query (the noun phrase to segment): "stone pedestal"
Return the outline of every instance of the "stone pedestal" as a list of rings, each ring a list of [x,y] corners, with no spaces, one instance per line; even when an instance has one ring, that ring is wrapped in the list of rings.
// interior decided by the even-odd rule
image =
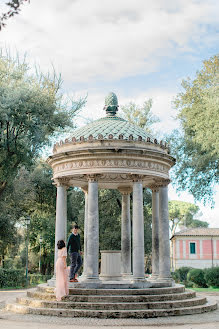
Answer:
[[[108,250],[104,251],[101,251],[101,268],[100,279],[106,281],[113,281],[122,280],[121,271],[121,251],[117,251]]]

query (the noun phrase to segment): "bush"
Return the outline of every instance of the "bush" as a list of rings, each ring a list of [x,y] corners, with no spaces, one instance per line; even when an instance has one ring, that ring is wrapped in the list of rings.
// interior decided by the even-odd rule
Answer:
[[[173,279],[176,283],[179,283],[180,281],[180,276],[178,271],[176,270],[175,272],[171,272],[171,275]]]
[[[25,287],[26,285],[26,277],[24,271],[24,270],[0,268],[0,288],[13,287]],[[40,283],[45,282],[51,278],[51,275],[32,274],[28,274],[28,284],[33,285],[39,284]]]
[[[30,285],[37,284],[44,282],[45,282],[51,278],[51,275],[34,274],[33,274],[31,274],[27,277],[29,277],[29,281]]]
[[[20,286],[24,287],[26,282],[26,280],[25,275],[23,270],[13,269],[8,269],[0,268],[0,286],[1,288],[10,287],[16,287]]]
[[[182,282],[182,283],[186,284],[187,278],[187,276],[188,272],[192,269],[189,267],[182,267],[180,268],[175,270],[175,271],[172,276],[173,276],[173,279],[177,282]]]
[[[190,281],[194,282],[195,286],[200,287],[205,287],[203,288],[207,287],[206,281],[204,275],[204,270],[200,269],[190,269],[190,270],[187,275],[187,280]]]
[[[219,287],[219,267],[214,267],[212,268],[206,269],[205,271],[205,275],[204,275],[206,282],[208,286]]]
[[[186,288],[193,288],[194,287],[194,283],[191,281],[186,281]]]

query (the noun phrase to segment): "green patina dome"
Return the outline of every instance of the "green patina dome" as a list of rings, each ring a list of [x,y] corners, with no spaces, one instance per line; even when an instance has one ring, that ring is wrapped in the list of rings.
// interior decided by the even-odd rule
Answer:
[[[153,136],[138,126],[132,124],[122,118],[117,116],[116,113],[118,110],[118,102],[117,97],[114,93],[110,93],[105,99],[105,104],[104,109],[106,110],[107,116],[97,120],[85,126],[74,131],[72,137],[78,140],[82,137],[87,140],[91,135],[95,139],[120,139],[131,140],[129,139],[137,140],[141,138],[146,141],[149,137],[153,142]]]

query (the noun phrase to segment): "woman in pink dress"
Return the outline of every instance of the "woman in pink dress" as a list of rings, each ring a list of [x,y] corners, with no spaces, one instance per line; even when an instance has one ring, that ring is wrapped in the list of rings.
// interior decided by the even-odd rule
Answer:
[[[68,277],[66,260],[67,256],[67,250],[65,246],[65,242],[63,240],[59,240],[57,244],[58,250],[58,258],[56,262],[56,290],[55,288],[56,297],[57,301],[60,301],[62,297],[67,295],[69,294],[68,281]]]

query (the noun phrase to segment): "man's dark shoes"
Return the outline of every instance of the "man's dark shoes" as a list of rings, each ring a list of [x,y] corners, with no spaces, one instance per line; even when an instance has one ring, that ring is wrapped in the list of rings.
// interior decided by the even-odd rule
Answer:
[[[78,282],[78,280],[74,278],[72,280],[71,278],[69,282]]]

